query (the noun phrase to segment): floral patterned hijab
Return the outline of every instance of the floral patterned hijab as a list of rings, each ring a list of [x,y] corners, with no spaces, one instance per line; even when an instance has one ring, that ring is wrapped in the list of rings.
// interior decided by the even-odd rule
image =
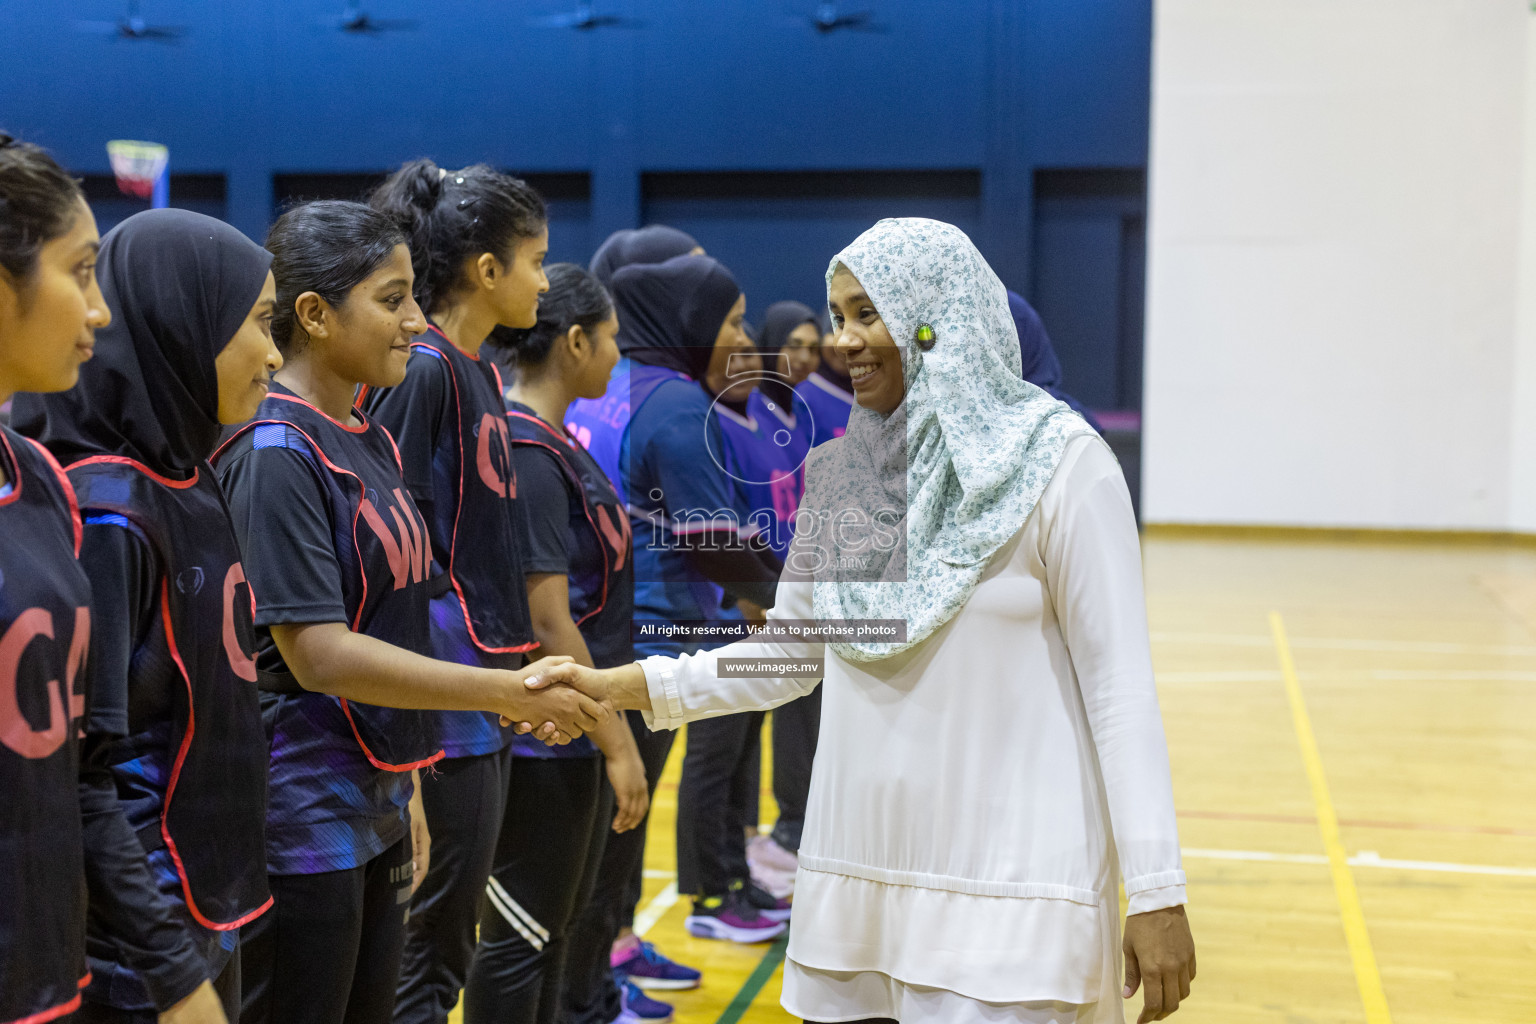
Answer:
[[[818,620],[905,619],[905,642],[833,641],[834,652],[851,661],[868,662],[900,654],[927,639],[966,604],[992,556],[1024,525],[1060,463],[1068,440],[1091,429],[1065,404],[1022,379],[1019,343],[1005,288],[968,237],[953,226],[924,218],[882,219],[831,261],[826,282],[843,265],[862,285],[900,349],[906,390],[904,403],[888,417],[855,405],[845,435],[816,449],[807,468],[807,490],[802,509],[819,519],[807,544],[814,579],[814,609]],[[926,352],[917,342],[921,326],[931,327],[933,340]]]

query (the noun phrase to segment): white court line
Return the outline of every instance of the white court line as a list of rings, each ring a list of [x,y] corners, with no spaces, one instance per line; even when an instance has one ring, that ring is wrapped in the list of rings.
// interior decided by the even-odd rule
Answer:
[[[1371,669],[1367,674],[1372,678],[1385,681],[1494,681],[1527,682],[1536,681],[1536,673],[1531,671],[1423,670]],[[1318,673],[1320,678],[1334,673]]]
[[[1320,639],[1291,638],[1290,643],[1293,648],[1312,649],[1449,654],[1484,654],[1529,657],[1536,657],[1536,646],[1375,640],[1334,638]],[[1271,647],[1272,639],[1262,634],[1190,633],[1167,631],[1152,631],[1150,635],[1152,642],[1212,645]]]
[[[1255,670],[1234,670],[1230,671],[1184,671],[1154,672],[1157,683],[1175,684],[1180,683],[1275,682],[1283,681],[1283,675],[1277,671]]]
[[[647,904],[635,917],[633,929],[635,935],[643,938],[680,899],[676,883],[672,882]]]
[[[1320,865],[1328,865],[1328,860],[1326,856],[1318,854],[1289,854],[1261,851],[1225,850],[1194,848],[1181,848],[1182,856],[1193,859],[1203,859]]]
[[[1382,858],[1374,851],[1362,851],[1346,859],[1351,867],[1359,867],[1536,878],[1536,868],[1395,859]],[[1289,863],[1326,866],[1329,862],[1326,856],[1319,854],[1289,854],[1260,851],[1183,848],[1180,853],[1191,859],[1202,859],[1278,863]]]

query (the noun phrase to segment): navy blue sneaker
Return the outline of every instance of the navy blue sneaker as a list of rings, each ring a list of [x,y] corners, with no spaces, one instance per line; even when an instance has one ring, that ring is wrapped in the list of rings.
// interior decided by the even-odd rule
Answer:
[[[627,949],[622,947],[611,956],[611,966],[627,975],[630,981],[641,989],[674,991],[698,988],[701,982],[701,971],[675,962],[660,953],[651,943],[635,940]]]
[[[623,994],[623,1004],[626,1011],[633,1014],[642,1021],[663,1024],[673,1019],[674,1010],[671,1005],[649,997],[632,981],[620,974],[617,979]]]

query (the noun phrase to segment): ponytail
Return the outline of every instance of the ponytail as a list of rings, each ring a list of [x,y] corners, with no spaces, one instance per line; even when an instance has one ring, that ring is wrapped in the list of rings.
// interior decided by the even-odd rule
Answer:
[[[507,264],[520,240],[536,237],[548,222],[544,200],[525,182],[481,164],[446,173],[428,158],[405,163],[369,196],[370,206],[392,219],[406,235],[415,273],[415,295],[423,310],[430,315],[459,287],[465,261],[488,251]]]

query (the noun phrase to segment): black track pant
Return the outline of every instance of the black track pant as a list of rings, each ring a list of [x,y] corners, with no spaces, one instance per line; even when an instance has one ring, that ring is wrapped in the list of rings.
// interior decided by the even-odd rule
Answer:
[[[635,913],[643,894],[644,855],[649,819],[648,815],[638,828],[609,840],[610,859],[627,864],[628,875],[623,877],[625,886],[618,917],[619,930],[633,928]],[[649,792],[653,802],[656,791],[676,737],[676,732],[671,730],[651,731],[644,723],[643,717],[639,712],[628,711],[628,721],[645,769]],[[606,862],[600,872],[605,880],[608,868]],[[603,892],[604,882],[599,882],[599,897]]]
[[[613,795],[610,787],[603,787],[608,799],[596,825],[607,837],[590,893],[568,938],[564,1000],[565,1016],[561,1024],[609,1024],[621,1013],[621,997],[610,972],[610,949],[622,928],[632,927],[635,909],[641,897],[646,821],[627,833],[614,834],[611,829]],[[650,791],[653,797],[674,738],[672,731],[651,732],[638,712],[628,712],[628,720],[642,758]]]
[[[275,906],[241,930],[243,1003],[240,1024],[389,1024],[393,1013],[412,879],[412,844],[408,835],[366,864],[352,869],[308,875],[274,875],[269,878]]]
[[[760,776],[761,736],[765,712],[748,712],[690,723],[678,799],[677,826],[678,891],[686,895],[720,896],[728,892],[731,882],[748,876],[745,829],[750,825],[745,814],[757,804],[754,794]]]
[[[157,1024],[159,1015],[151,1010],[124,1010],[84,1000],[76,1014],[67,1018],[73,1024]],[[232,1024],[239,1019],[241,995],[241,953],[238,946],[218,977],[213,980],[213,986],[224,1008],[226,1016]]]
[[[478,944],[464,993],[465,1024],[554,1024],[559,1018],[567,937],[601,859],[603,832],[598,829],[598,813],[605,808],[603,762],[600,757],[566,758],[514,758],[508,799],[486,896]]]
[[[772,745],[773,751],[773,791],[780,814],[771,836],[782,848],[797,853],[802,837],[813,764],[819,734],[822,705],[822,690],[819,686],[811,692],[773,711]]]
[[[441,760],[432,772],[422,772],[422,797],[431,836],[431,856],[427,875],[412,901],[394,1017],[396,1024],[445,1024],[466,980],[475,949],[477,927],[506,803],[512,759],[511,747],[494,754]]]

